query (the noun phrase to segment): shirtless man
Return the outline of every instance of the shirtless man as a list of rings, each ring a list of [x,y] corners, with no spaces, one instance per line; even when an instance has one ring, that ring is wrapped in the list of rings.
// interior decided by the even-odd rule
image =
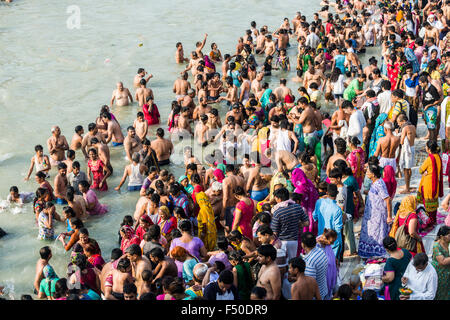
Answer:
[[[193,111],[193,117],[192,117],[194,121],[199,120],[200,116],[208,114],[211,110],[211,106],[208,105],[206,98],[202,97],[203,98],[199,98],[199,105],[196,106]]]
[[[114,103],[115,99],[116,101],[116,105],[119,106],[126,106],[130,104],[130,102],[133,103],[133,99],[131,94],[129,90],[128,89],[123,87],[123,83],[118,81],[117,85],[117,89],[113,91],[111,100],[110,105],[112,107]]]
[[[170,156],[173,152],[173,145],[171,141],[167,139],[164,138],[164,131],[162,128],[158,128],[156,132],[156,139],[151,142],[151,148],[156,152],[158,163],[159,166],[168,165],[170,162]]]
[[[285,170],[292,170],[297,166],[299,165],[299,162],[296,156],[291,152],[284,150],[278,150],[275,154],[275,158],[277,166],[277,171],[282,172]],[[269,151],[269,158],[271,154]]]
[[[333,114],[331,120],[331,125],[329,128],[333,133],[333,141],[338,137],[340,136],[341,129],[344,125],[343,121],[344,121],[348,124],[350,118],[350,114],[345,113],[342,107],[342,104],[339,104],[338,108]]]
[[[142,255],[142,251],[139,245],[135,244],[131,244],[126,250],[126,257],[130,260],[132,267],[132,274],[136,281],[135,284],[138,287],[142,286],[143,282],[142,276],[142,272],[145,270],[152,271],[152,266],[149,259],[146,256]]]
[[[190,70],[191,70],[192,75],[194,78],[195,80],[195,77],[198,71],[197,70],[199,63],[202,59],[199,57],[196,51],[193,51],[191,54],[191,58],[188,65],[185,69],[185,70],[180,73],[182,74]]]
[[[132,275],[132,266],[130,260],[122,257],[117,264],[117,268],[111,270],[111,273],[106,276],[104,283],[104,296],[106,300],[123,300],[123,288],[124,284],[129,283],[133,283],[134,279]]]
[[[231,60],[234,56],[230,56],[229,54],[225,54],[224,57],[224,61],[223,61],[221,66],[222,76],[222,80],[225,80],[226,78],[227,73],[230,67],[229,68],[229,64]]]
[[[269,193],[269,189],[267,181],[262,177],[261,170],[261,164],[258,158],[260,156],[258,152],[253,152],[250,156],[250,162],[253,167],[247,170],[249,173],[245,188],[246,192],[250,194],[250,198],[258,202],[263,200],[267,197]]]
[[[187,95],[183,97],[178,99],[177,101],[180,103],[181,107],[186,107],[189,109],[190,113],[191,116],[195,107],[194,99],[195,95],[195,91],[192,89],[188,89],[187,91]]]
[[[56,203],[64,205],[67,204],[67,189],[68,185],[67,172],[67,165],[62,162],[57,165],[58,170],[58,174],[55,176],[54,181],[54,194],[56,198]]]
[[[281,291],[282,281],[279,269],[276,263],[277,251],[273,245],[267,244],[259,247],[257,251],[258,252],[257,259],[262,266],[259,272],[257,286],[264,287],[267,292],[266,300],[279,300],[281,295]]]
[[[307,101],[306,97],[301,97],[299,100],[299,107],[303,110],[298,121],[295,121],[296,124],[301,124],[303,129],[304,139],[307,140],[307,138],[311,137],[315,137],[317,128],[315,111]]]
[[[152,283],[155,283],[157,279],[163,278],[164,276],[168,276],[177,277],[178,273],[178,269],[176,264],[174,260],[170,257],[164,255],[164,251],[160,248],[156,247],[149,252],[149,256],[151,260],[156,266],[154,270],[154,275]]]
[[[39,291],[40,286],[40,282],[44,279],[43,270],[45,266],[49,264],[49,262],[52,257],[52,252],[50,247],[48,246],[44,246],[39,250],[40,258],[36,264],[36,269],[34,283],[34,291],[36,295]]]
[[[95,148],[97,151],[98,156],[100,160],[104,163],[106,167],[108,167],[112,175],[113,169],[110,159],[110,152],[109,148],[106,144],[101,141],[98,140],[97,137],[95,137],[91,139],[91,146]]]
[[[233,109],[226,113],[225,122],[227,124],[230,122],[229,119],[230,116],[233,117],[235,123],[242,124],[243,120],[244,119],[243,114],[240,110],[240,108],[238,104],[233,104],[232,108]]]
[[[154,76],[151,74],[147,76],[149,77],[145,78],[144,78],[147,73],[144,68],[139,68],[136,75],[135,75],[133,83],[134,88],[136,89],[140,87],[140,83],[143,78],[146,82],[146,83]]]
[[[117,264],[122,255],[122,251],[118,248],[116,248],[112,250],[111,255],[111,259],[109,262],[105,263],[99,275],[101,287],[101,292],[105,292],[105,281],[106,277],[112,272],[113,268],[114,270],[117,266]]]
[[[81,149],[86,159],[89,159],[87,151],[91,148],[92,144],[92,139],[95,138],[99,141],[105,141],[103,134],[100,133],[95,123],[89,123],[88,128],[88,132],[83,138],[81,146]]]
[[[142,141],[146,138],[148,131],[148,122],[145,120],[143,112],[139,112],[137,113],[137,117],[134,121],[133,126],[135,128],[137,136],[138,136],[141,141]]]
[[[205,45],[208,35],[206,32],[204,38],[202,42],[198,41],[196,44],[196,48],[195,51],[200,59],[203,59],[204,54],[203,56],[202,50]]]
[[[311,65],[306,72],[305,72],[303,81],[303,85],[305,88],[309,88],[310,84],[314,82],[318,85],[319,89],[320,88],[322,81],[326,81],[325,77],[320,69],[316,69],[317,65],[315,66]]]
[[[75,133],[72,138],[70,146],[70,149],[75,151],[81,148],[83,138],[84,130],[82,126],[80,125],[79,125],[75,127]]]
[[[146,103],[147,103],[152,106],[154,98],[153,91],[149,88],[146,87],[147,82],[145,79],[141,79],[139,83],[139,88],[136,89],[135,95],[135,99],[138,103],[140,108],[141,107]],[[149,97],[151,100],[150,102],[148,99]]]
[[[206,114],[201,114],[200,117],[200,121],[198,121],[195,127],[194,136],[196,138],[199,145],[205,146],[208,144],[207,137],[208,125],[207,127],[208,117]]]
[[[251,86],[251,92],[253,92],[257,97],[261,92],[266,90],[262,89],[262,82],[264,78],[264,72],[259,72],[256,74],[256,78],[252,81]]]
[[[224,91],[223,84],[222,80],[220,78],[220,74],[216,72],[213,76],[208,82],[208,100],[211,101],[215,101],[219,99],[220,95],[221,92]]]
[[[379,165],[384,168],[387,164],[388,165],[392,166],[395,173],[397,168],[396,153],[398,146],[399,148],[401,138],[393,135],[394,125],[391,121],[386,121],[384,125],[384,129],[386,136],[379,139],[376,150],[374,156],[379,157]]]
[[[260,27],[260,31],[257,37],[256,38],[256,42],[255,53],[258,54],[262,54],[264,51],[266,36],[265,38],[266,33],[265,29],[261,28]]]
[[[107,133],[108,135],[105,141],[106,145],[107,144],[111,141],[113,146],[119,146],[123,145],[124,139],[124,137],[121,131],[121,128],[119,124],[116,120],[111,120],[111,114],[105,112],[101,114],[102,121],[107,125]]]
[[[425,27],[425,34],[424,38],[426,39],[430,38],[434,40],[434,43],[438,43],[439,41],[439,33],[438,29],[434,27],[427,21],[422,25]]]
[[[191,129],[189,117],[190,113],[190,109],[187,107],[183,107],[181,111],[180,116],[178,120],[178,124],[179,136],[185,137],[186,136],[188,138],[193,135],[192,129]]]
[[[178,42],[176,45],[175,59],[176,63],[179,64],[185,62],[189,62],[189,59],[184,57],[184,53],[183,46],[181,42]]]
[[[266,56],[273,56],[276,51],[276,47],[271,35],[266,35],[265,38],[263,51],[265,52]]]
[[[405,181],[405,186],[404,190],[399,193],[404,194],[408,194],[416,190],[410,187],[410,183],[412,172],[412,167],[414,166],[415,154],[415,149],[414,145],[416,136],[416,127],[409,122],[405,114],[400,114],[396,120],[401,132],[400,143],[401,146],[399,163],[400,171],[403,170]]]
[[[231,228],[232,226],[233,215],[234,209],[238,201],[234,195],[233,190],[238,186],[245,188],[245,183],[242,177],[238,176],[234,174],[234,165],[228,163],[226,166],[225,180],[224,178],[222,184],[223,190],[223,194],[222,207],[221,220],[225,219],[225,225]]]
[[[345,140],[342,138],[338,137],[334,142],[335,146],[335,154],[334,154],[329,158],[326,169],[327,176],[329,176],[330,172],[334,167],[334,163],[338,160],[342,160],[346,161],[350,168],[350,166],[346,159],[347,144]]]
[[[187,90],[191,89],[191,85],[189,81],[187,80],[188,78],[188,74],[189,73],[185,72],[181,74],[180,78],[176,79],[173,85],[173,92],[177,96],[175,96],[177,101],[182,98],[184,98],[187,94]]]
[[[136,152],[139,152],[142,148],[142,144],[140,138],[136,135],[136,131],[134,127],[130,126],[127,129],[127,135],[124,140],[124,147],[127,158],[131,163],[132,159],[132,155]]]
[[[61,161],[65,160],[65,151],[70,149],[67,141],[64,135],[61,135],[61,129],[57,126],[53,126],[51,130],[52,135],[47,141],[47,146],[49,151],[50,157],[50,165],[55,166]]]
[[[273,92],[277,98],[278,101],[284,101],[284,100],[287,95],[291,95],[292,97],[292,93],[291,89],[286,86],[286,82],[287,82],[285,78],[281,78],[280,81],[280,86],[275,89],[274,90]]]
[[[226,91],[227,93],[225,97],[219,97],[219,98],[216,102],[225,101],[223,100],[228,101],[228,104],[236,104],[234,103],[238,102],[238,95],[239,89],[234,83],[232,77],[226,77],[226,83],[227,87]]]
[[[320,295],[320,291],[317,282],[314,277],[305,276],[306,263],[301,257],[297,257],[289,260],[289,277],[296,279],[291,288],[291,300],[313,300],[313,298],[316,300],[322,300]]]

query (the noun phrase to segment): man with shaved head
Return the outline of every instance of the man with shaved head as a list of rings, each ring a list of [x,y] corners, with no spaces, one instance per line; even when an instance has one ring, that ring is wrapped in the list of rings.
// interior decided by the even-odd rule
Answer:
[[[119,106],[126,106],[133,102],[133,100],[132,96],[130,92],[126,87],[125,89],[122,82],[118,82],[117,85],[117,89],[113,91],[111,102],[111,107],[113,106],[115,99],[116,101],[116,105]]]
[[[51,130],[52,135],[47,141],[47,146],[49,150],[50,158],[50,162],[52,166],[57,166],[61,161],[65,160],[65,151],[69,149],[69,146],[65,136],[61,135],[61,129],[57,126],[53,126]]]

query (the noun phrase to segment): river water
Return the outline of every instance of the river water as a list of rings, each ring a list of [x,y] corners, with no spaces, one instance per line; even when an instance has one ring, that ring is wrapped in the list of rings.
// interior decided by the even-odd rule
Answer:
[[[186,56],[195,46],[195,41],[202,41],[205,31],[209,36],[203,52],[209,54],[211,42],[216,42],[222,53],[234,53],[238,37],[243,36],[251,21],[255,19],[258,28],[266,23],[272,31],[280,26],[284,17],[292,18],[297,10],[309,18],[318,7],[319,1],[310,2],[289,0],[281,1],[236,0],[154,1],[119,0],[115,1],[16,0],[13,4],[0,4],[0,199],[6,199],[10,186],[17,185],[20,191],[34,192],[37,187],[32,175],[30,181],[23,182],[36,144],[42,144],[47,155],[46,141],[51,134],[51,125],[59,125],[69,144],[76,125],[83,125],[87,133],[87,125],[97,117],[101,105],[109,103],[116,81],[123,81],[125,87],[132,89],[132,80],[138,68],[143,67],[155,76],[149,83],[160,111],[164,128],[173,98],[172,88],[173,82],[185,66],[174,64],[175,42],[183,42]],[[35,265],[40,247],[48,244],[36,239],[38,231],[31,208],[29,203],[23,209],[11,208],[0,211],[0,227],[10,234],[0,241],[0,285],[6,285],[11,298],[19,299],[21,294],[32,294]],[[138,193],[127,193],[125,185],[120,193],[113,190],[120,180],[125,165],[123,148],[111,149],[112,163],[115,169],[114,175],[108,180],[110,191],[99,195],[100,202],[109,204],[110,210],[105,216],[88,220],[86,224],[93,238],[99,242],[104,258],[108,261],[111,250],[117,246],[117,231],[124,215],[133,214]],[[53,250],[52,264],[60,277],[64,277],[69,256],[58,242],[49,244]],[[132,123],[139,108],[135,105],[112,109],[121,124],[123,132]],[[277,86],[279,75],[289,79],[295,76],[296,42],[291,40],[293,47],[288,51],[293,72],[285,73],[274,71],[272,79],[265,79],[273,89]],[[72,16],[78,10],[80,14],[80,28],[73,28]],[[181,165],[173,165],[172,170],[177,176],[182,172]],[[82,155],[79,150],[76,156],[85,171]],[[65,230],[60,222],[56,228],[56,234]],[[53,185],[56,170],[52,169],[50,181]],[[288,80],[288,85],[296,92],[296,85]],[[217,106],[222,114],[227,110],[223,106]],[[61,205],[56,208],[61,213]]]

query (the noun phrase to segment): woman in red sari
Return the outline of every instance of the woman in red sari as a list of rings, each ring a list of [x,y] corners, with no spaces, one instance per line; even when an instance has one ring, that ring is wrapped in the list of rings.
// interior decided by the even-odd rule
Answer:
[[[384,168],[383,173],[383,181],[384,181],[390,197],[391,197],[392,200],[395,196],[396,191],[397,187],[397,182],[395,178],[395,172],[392,166],[388,165],[387,164]]]
[[[148,97],[146,98],[146,102],[147,103],[142,106],[142,110],[144,114],[144,117],[148,124],[149,125],[159,124],[160,122],[160,115],[158,109],[158,108],[151,98],[152,97]],[[149,103],[150,102],[152,103],[151,107]]]
[[[91,185],[91,189],[96,189],[102,191],[107,191],[108,187],[106,181],[106,180],[111,174],[110,169],[99,159],[96,148],[91,148],[89,151],[89,155],[90,159],[87,164],[87,171],[88,181]],[[91,177],[91,171],[93,176],[93,180]]]
[[[397,56],[395,54],[391,54],[387,67],[388,78],[391,83],[391,90],[395,90],[397,85],[398,77],[400,70],[400,64],[397,60]]]
[[[233,219],[231,231],[237,230],[241,232],[245,237],[251,240],[253,239],[252,229],[252,225],[251,221],[253,217],[255,210],[256,206],[254,200],[246,196],[243,187],[237,186],[234,190],[234,195],[239,202],[237,204],[233,215]]]
[[[350,165],[351,169],[356,180],[360,188],[361,188],[365,175],[364,167],[365,161],[365,154],[364,150],[360,147],[357,146],[361,143],[357,137],[352,137],[349,144],[352,151],[347,157],[346,161],[347,160]]]

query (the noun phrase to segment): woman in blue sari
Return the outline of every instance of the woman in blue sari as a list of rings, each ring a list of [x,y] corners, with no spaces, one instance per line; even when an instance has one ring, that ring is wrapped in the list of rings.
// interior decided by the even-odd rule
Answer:
[[[377,148],[377,144],[379,139],[385,136],[384,128],[382,125],[384,121],[388,118],[388,114],[386,113],[382,113],[376,118],[375,128],[371,136],[369,148],[369,157],[373,156]]]

